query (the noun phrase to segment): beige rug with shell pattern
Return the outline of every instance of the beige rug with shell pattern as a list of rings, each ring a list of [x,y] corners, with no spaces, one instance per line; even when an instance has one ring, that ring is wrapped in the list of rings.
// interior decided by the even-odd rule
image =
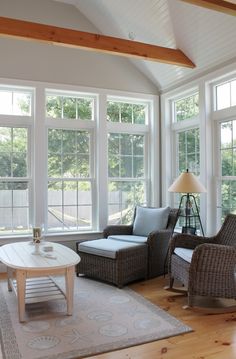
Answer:
[[[69,359],[82,358],[104,352],[115,350],[190,332],[191,328],[184,324],[127,287],[122,289],[83,277],[75,277],[74,309],[73,316],[65,315],[66,307],[65,299],[26,305],[26,322],[20,324],[18,320],[17,301],[14,292],[8,292],[6,280],[0,283],[0,320],[2,353],[4,359]],[[63,278],[58,279],[63,285]]]

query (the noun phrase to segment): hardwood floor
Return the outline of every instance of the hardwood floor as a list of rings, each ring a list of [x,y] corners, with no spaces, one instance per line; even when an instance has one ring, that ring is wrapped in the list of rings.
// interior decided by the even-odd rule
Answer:
[[[90,357],[90,359],[184,359],[236,359],[236,313],[207,315],[189,309],[185,310],[181,308],[186,302],[186,297],[182,295],[166,291],[162,288],[167,284],[167,279],[160,277],[151,280],[130,285],[131,288],[155,304],[159,306],[192,328],[193,332],[150,343],[121,350]],[[6,276],[0,274],[0,278],[6,278]],[[0,359],[2,358],[0,353]]]
[[[94,356],[89,358],[95,359],[236,359],[236,313],[220,314],[208,315],[188,309],[186,311],[181,307],[187,303],[187,298],[182,295],[166,291],[162,288],[167,284],[167,279],[160,277],[151,280],[130,285],[131,288],[155,304],[159,306],[192,328],[194,332],[189,333],[154,342],[117,351]]]

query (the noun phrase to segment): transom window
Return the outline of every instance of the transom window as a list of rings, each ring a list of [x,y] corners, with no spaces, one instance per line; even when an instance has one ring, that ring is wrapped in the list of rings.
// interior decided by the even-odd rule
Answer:
[[[234,80],[226,82],[215,87],[216,97],[216,110],[219,110],[227,108],[234,106],[236,106],[236,79],[234,79]]]
[[[121,102],[117,100],[112,100],[114,101],[109,100],[107,103],[107,120],[111,122],[127,123],[136,124],[143,124],[147,123],[147,112],[148,108],[147,104],[139,103]]]
[[[0,89],[0,114],[8,115],[29,116],[31,115],[31,93],[26,91],[8,90],[9,89]]]
[[[192,118],[198,115],[199,113],[199,95],[200,94],[197,93],[193,94],[193,95],[179,99],[175,101],[174,102],[174,121],[177,122],[187,120]]]
[[[94,100],[93,98],[65,95],[47,94],[46,99],[46,117],[65,119],[72,119],[89,120],[93,120],[93,111],[94,103],[93,105]]]

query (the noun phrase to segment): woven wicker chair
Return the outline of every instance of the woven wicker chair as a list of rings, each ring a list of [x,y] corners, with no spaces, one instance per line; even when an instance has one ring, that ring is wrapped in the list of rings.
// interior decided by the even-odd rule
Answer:
[[[203,237],[186,234],[178,234],[173,236],[170,242],[169,251],[169,260],[170,290],[177,290],[173,287],[175,278],[179,281],[187,288],[188,300],[188,307],[195,307],[197,297],[200,296],[201,299],[210,297],[215,299],[224,298],[236,300],[236,215],[228,214],[219,232],[214,237]],[[231,307],[236,309],[236,302]],[[230,309],[224,308],[223,312]]]
[[[147,239],[148,253],[148,269],[147,278],[153,278],[158,276],[164,274],[165,268],[165,261],[169,243],[169,241],[173,233],[176,224],[178,213],[178,209],[171,209],[169,215],[166,229],[162,230],[154,231],[149,234]],[[102,235],[106,238],[112,235],[133,235],[133,223],[132,225],[110,225],[105,228]],[[136,213],[135,211],[133,222],[134,223]]]

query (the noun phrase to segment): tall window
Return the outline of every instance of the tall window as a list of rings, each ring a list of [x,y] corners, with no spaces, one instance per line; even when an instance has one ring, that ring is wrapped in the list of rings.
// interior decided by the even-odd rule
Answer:
[[[173,140],[173,160],[174,168],[173,177],[176,178],[183,172],[188,170],[198,176],[200,175],[200,142],[199,121],[198,117],[199,113],[199,96],[198,92],[194,92],[194,93],[173,101],[173,116],[172,120]],[[174,196],[174,206],[178,208],[182,194],[176,193]],[[181,228],[184,224],[184,220],[180,218],[178,225]],[[200,199],[197,195],[197,202],[200,203]],[[196,227],[198,227],[200,223],[196,223]]]
[[[31,114],[31,109],[32,95],[30,91],[22,89],[17,90],[8,88],[0,88],[0,120],[2,125],[0,128],[0,235],[22,234],[28,232],[30,224],[29,211],[29,191],[31,186],[30,167],[29,127],[23,125],[29,121]],[[11,126],[9,126],[8,122],[11,122]]]
[[[115,224],[120,223],[130,223],[132,219],[134,206],[137,204],[146,204],[147,200],[147,157],[145,151],[146,141],[145,126],[140,126],[148,123],[148,105],[141,103],[130,103],[115,101],[108,101],[107,112],[107,120],[111,122],[120,122],[120,129],[127,130],[127,133],[115,132],[108,133],[108,175],[109,179],[108,184],[108,205],[109,223]],[[133,133],[137,127],[133,128],[137,124],[142,128],[138,127],[143,133]],[[123,127],[121,123],[128,123],[129,127]]]
[[[225,121],[220,124],[220,136],[221,140],[220,145],[220,154],[221,164],[220,168],[221,182],[221,191],[220,189],[221,197],[222,219],[229,213],[236,213],[236,119],[229,121]]]
[[[61,120],[64,128],[50,128],[48,131],[48,231],[80,231],[92,229],[92,178],[93,168],[91,148],[91,129],[87,130],[81,129],[81,124],[80,120],[91,121],[93,118],[93,98],[82,98],[81,96],[59,95],[51,94],[46,96],[46,107],[48,116]],[[69,120],[77,120],[73,124]],[[69,121],[69,128],[66,128]]]

